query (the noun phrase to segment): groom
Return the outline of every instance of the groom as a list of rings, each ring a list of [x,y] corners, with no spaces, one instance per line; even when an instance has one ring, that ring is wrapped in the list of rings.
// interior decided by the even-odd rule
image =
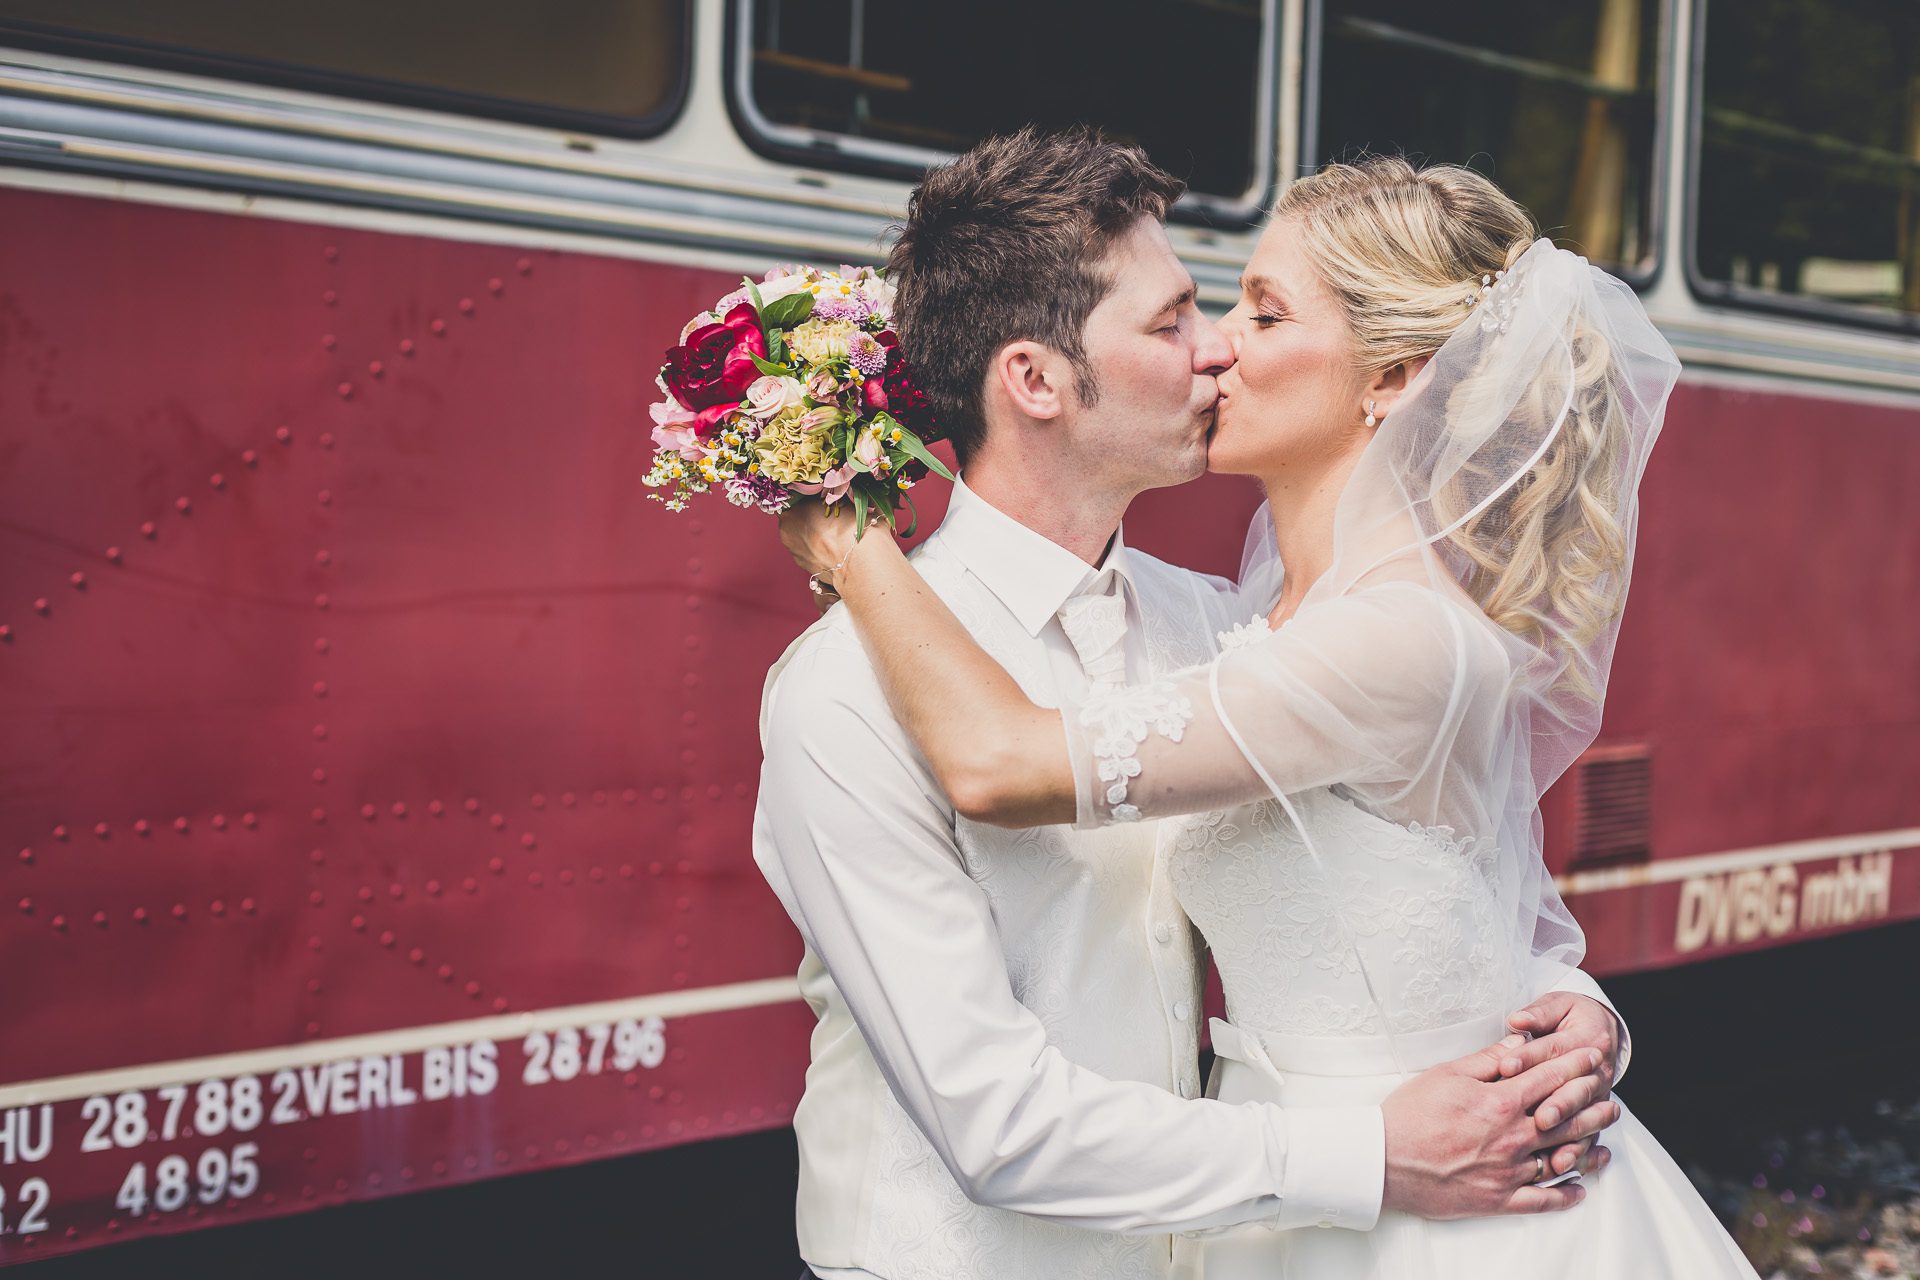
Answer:
[[[1539,1040],[1512,1039],[1415,1077],[1380,1106],[1304,1110],[1200,1097],[1201,947],[1174,898],[1154,824],[1012,831],[970,822],[942,794],[888,707],[843,609],[805,632],[768,674],[761,719],[764,754],[753,855],[806,941],[799,979],[818,1020],[795,1128],[800,1150],[798,1245],[813,1274],[838,1280],[1101,1280],[1172,1275],[1172,1233],[1236,1226],[1371,1228],[1383,1207],[1438,1218],[1568,1208],[1580,1191],[1532,1186],[1543,1136],[1532,1110],[1545,1102],[1563,1118],[1553,1167],[1598,1167],[1590,1139],[1612,1116],[1606,1097],[1624,1038],[1596,986],[1580,973],[1524,1011]],[[889,269],[898,291],[896,325],[964,468],[945,521],[916,554],[919,571],[1038,704],[1085,693],[1089,667],[1138,679],[1209,659],[1216,631],[1244,618],[1228,583],[1167,565],[1124,546],[1119,517],[1138,492],[1191,480],[1204,468],[1215,375],[1233,361],[1160,226],[1182,186],[1139,153],[1083,133],[1026,133],[989,141],[929,175],[915,193]],[[1126,608],[1082,610],[1081,603],[1117,593]],[[1502,1061],[1519,1058],[1525,1074],[1502,1080]]]

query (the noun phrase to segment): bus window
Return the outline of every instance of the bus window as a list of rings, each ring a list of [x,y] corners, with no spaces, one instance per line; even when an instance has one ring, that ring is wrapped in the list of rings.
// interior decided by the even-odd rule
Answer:
[[[1572,0],[1547,6],[1532,0],[1463,0],[1438,6],[1427,0],[1321,0],[1316,6],[1318,68],[1308,88],[1303,157],[1314,164],[1369,152],[1404,153],[1419,161],[1467,164],[1485,173],[1533,213],[1546,235],[1601,264],[1643,280],[1652,272],[1656,250],[1655,137],[1662,5],[1659,0]]]
[[[332,0],[325,4],[260,4],[237,0],[88,0],[0,0],[0,43],[281,86],[626,136],[644,136],[664,130],[682,102],[687,74],[691,0],[555,0],[537,6],[510,0],[442,0],[397,5],[383,0]]]
[[[1800,306],[1912,324],[1920,315],[1920,13],[1911,0],[1742,0],[1709,6],[1701,32],[1696,222],[1692,246],[1697,288],[1712,295],[1757,302],[1798,300]]]
[[[1100,126],[1111,139],[1140,143],[1158,164],[1189,182],[1189,211],[1256,217],[1270,184],[1273,38],[1269,0],[1189,0],[1123,9],[1095,0],[1039,5],[1026,0],[972,0],[964,4],[870,3],[865,0],[750,0],[736,34],[733,97],[743,130],[757,146],[814,163],[910,176],[992,134],[1010,132],[1028,123],[1054,128],[1079,123]]]

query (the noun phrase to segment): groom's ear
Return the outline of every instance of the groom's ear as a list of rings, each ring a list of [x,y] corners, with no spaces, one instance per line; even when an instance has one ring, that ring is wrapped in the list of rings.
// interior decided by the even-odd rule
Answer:
[[[1050,419],[1057,417],[1063,409],[1062,388],[1053,367],[1059,363],[1057,353],[1043,344],[1030,341],[1018,341],[1006,345],[995,354],[989,374],[990,389],[1005,397],[1015,411],[1029,418]]]

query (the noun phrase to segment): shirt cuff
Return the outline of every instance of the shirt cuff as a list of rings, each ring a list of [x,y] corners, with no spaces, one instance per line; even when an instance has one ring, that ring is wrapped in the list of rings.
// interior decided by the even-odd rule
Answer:
[[[1286,1161],[1282,1182],[1282,1203],[1275,1229],[1288,1229],[1305,1226],[1336,1227],[1368,1232],[1376,1225],[1382,1206],[1385,1169],[1385,1136],[1383,1112],[1379,1106],[1288,1109]]]

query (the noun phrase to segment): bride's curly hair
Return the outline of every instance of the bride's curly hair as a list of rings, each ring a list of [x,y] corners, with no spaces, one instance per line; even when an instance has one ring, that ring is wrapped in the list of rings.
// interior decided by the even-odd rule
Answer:
[[[1625,418],[1606,337],[1584,324],[1572,333],[1571,405],[1560,433],[1527,472],[1446,536],[1460,584],[1495,623],[1535,645],[1549,660],[1548,684],[1582,697],[1595,697],[1605,658],[1587,652],[1624,607],[1630,536],[1613,514],[1624,483]],[[1512,266],[1539,235],[1531,215],[1489,180],[1465,167],[1441,164],[1417,168],[1401,156],[1372,156],[1330,165],[1288,187],[1272,212],[1300,231],[1307,256],[1341,305],[1355,338],[1355,365],[1370,374],[1434,354],[1475,311],[1464,299],[1477,295],[1483,279]],[[1452,526],[1525,462],[1570,396],[1563,367],[1534,379],[1506,419],[1515,431],[1497,433],[1504,448],[1483,449],[1433,497],[1435,527]],[[1453,395],[1468,398],[1477,391],[1470,378]]]

